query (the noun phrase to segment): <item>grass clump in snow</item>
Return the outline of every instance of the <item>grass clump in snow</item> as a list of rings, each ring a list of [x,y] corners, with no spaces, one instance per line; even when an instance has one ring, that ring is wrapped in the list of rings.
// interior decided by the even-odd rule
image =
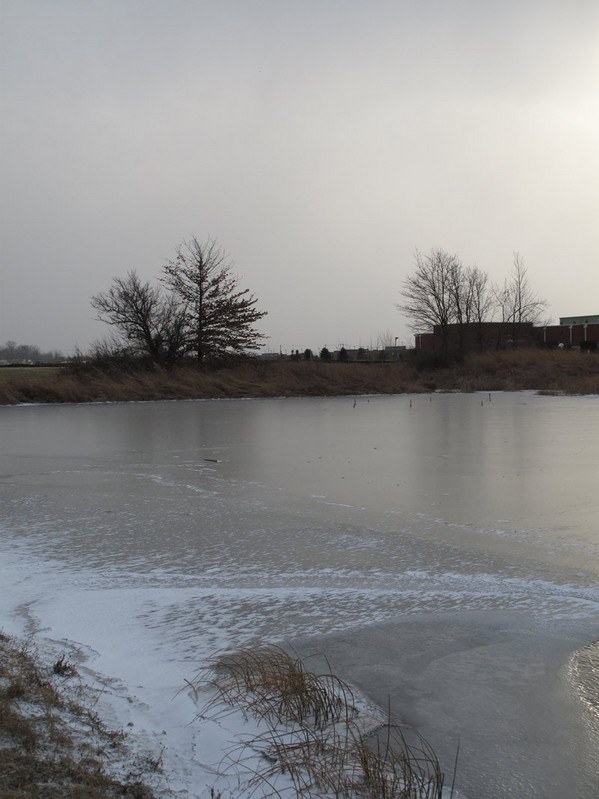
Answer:
[[[126,796],[135,799],[151,799],[153,793],[132,773],[124,779],[118,779],[108,773],[106,766],[124,746],[124,735],[106,728],[95,713],[74,665],[63,654],[52,664],[42,663],[38,653],[30,646],[0,632],[0,796],[4,799],[58,799],[64,797],[75,799],[95,799]]]
[[[209,684],[215,689],[215,695],[210,704],[210,708],[225,707],[242,710],[243,713],[276,725],[286,722],[305,724],[318,728],[342,718],[348,720],[354,713],[352,693],[347,686],[333,674],[317,675],[306,670],[300,660],[293,658],[283,649],[273,646],[242,650],[219,656],[208,665]]]
[[[233,769],[247,785],[247,795],[278,796],[288,794],[303,797],[352,797],[368,799],[440,799],[444,780],[437,758],[428,743],[414,730],[393,720],[390,713],[378,726],[362,720],[350,687],[332,673],[317,674],[307,670],[302,662],[279,647],[268,646],[216,656],[191,684],[197,698],[202,688],[211,688],[212,694],[200,716],[204,718],[219,718],[224,714],[238,711],[257,722],[256,732],[226,754],[224,771],[229,774]]]

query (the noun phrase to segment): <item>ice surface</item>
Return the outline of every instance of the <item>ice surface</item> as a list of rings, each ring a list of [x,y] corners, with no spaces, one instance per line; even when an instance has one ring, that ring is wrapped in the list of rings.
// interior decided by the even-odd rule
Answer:
[[[539,719],[549,691],[552,723],[569,725],[580,737],[580,786],[595,778],[584,748],[593,737],[582,733],[572,712],[583,691],[568,699],[566,686],[589,686],[589,669],[569,670],[570,654],[599,636],[598,455],[588,442],[599,439],[599,399],[498,395],[483,408],[478,396],[462,395],[404,398],[341,399],[164,403],[55,407],[1,408],[0,625],[8,632],[33,635],[37,643],[80,647],[90,679],[100,683],[105,716],[162,754],[170,787],[190,796],[209,796],[211,787],[234,789],[216,773],[224,751],[248,730],[235,716],[219,723],[196,720],[197,704],[185,684],[216,650],[271,641],[329,649],[342,676],[356,681],[367,696],[385,705],[389,693],[396,709],[430,733],[451,770],[457,736],[472,731],[508,734],[511,720],[526,740],[518,768],[478,744],[485,736],[472,734],[463,778],[484,761],[502,773],[523,773],[520,786],[499,783],[493,796],[536,796],[531,781],[544,761],[570,757],[556,734],[538,745],[515,700],[529,673],[539,690],[525,693]],[[461,637],[459,618],[472,618],[466,639],[480,642],[445,653],[448,637],[438,631],[441,618]],[[402,654],[403,646],[424,652],[415,678]],[[492,698],[495,727],[476,719]],[[468,673],[475,681],[468,713],[457,697],[468,697]],[[543,665],[531,665],[530,652],[543,646]],[[363,641],[359,659],[347,641]]]

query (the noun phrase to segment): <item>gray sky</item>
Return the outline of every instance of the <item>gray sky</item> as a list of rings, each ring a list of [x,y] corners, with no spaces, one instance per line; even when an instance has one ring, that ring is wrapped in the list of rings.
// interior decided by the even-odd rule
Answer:
[[[599,3],[595,0],[360,0],[0,0],[2,120],[0,344],[9,339],[70,353],[111,332],[96,320],[88,299],[133,267],[145,278],[154,278],[184,238],[215,236],[232,257],[238,275],[269,315],[260,323],[270,350],[370,345],[384,331],[411,345],[407,324],[396,309],[403,279],[413,268],[413,251],[440,247],[483,269],[498,283],[510,272],[514,250],[524,258],[534,290],[549,301],[551,317],[599,312]]]

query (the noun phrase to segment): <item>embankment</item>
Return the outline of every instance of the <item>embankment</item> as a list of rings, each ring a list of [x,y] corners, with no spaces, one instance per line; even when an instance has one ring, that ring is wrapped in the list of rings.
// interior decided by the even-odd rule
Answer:
[[[474,354],[448,366],[442,366],[413,357],[390,363],[339,363],[335,362],[246,359],[225,367],[211,368],[187,364],[168,370],[160,368],[101,368],[87,364],[52,370],[31,368],[0,370],[0,404],[123,401],[292,396],[334,396],[368,394],[423,393],[438,391],[498,391],[535,390],[547,393],[599,394],[599,358],[595,354],[570,351],[519,350]]]

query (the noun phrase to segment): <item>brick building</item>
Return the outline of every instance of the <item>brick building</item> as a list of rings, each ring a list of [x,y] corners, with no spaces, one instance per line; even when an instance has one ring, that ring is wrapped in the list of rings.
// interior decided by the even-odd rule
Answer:
[[[444,339],[441,326],[435,326],[432,333],[415,334],[415,346],[417,350],[439,353],[446,349],[451,352],[540,346],[553,347],[576,347],[589,350],[599,350],[599,314],[585,317],[560,317],[560,325],[536,326],[529,322],[523,323],[489,322],[464,325],[448,325]]]

